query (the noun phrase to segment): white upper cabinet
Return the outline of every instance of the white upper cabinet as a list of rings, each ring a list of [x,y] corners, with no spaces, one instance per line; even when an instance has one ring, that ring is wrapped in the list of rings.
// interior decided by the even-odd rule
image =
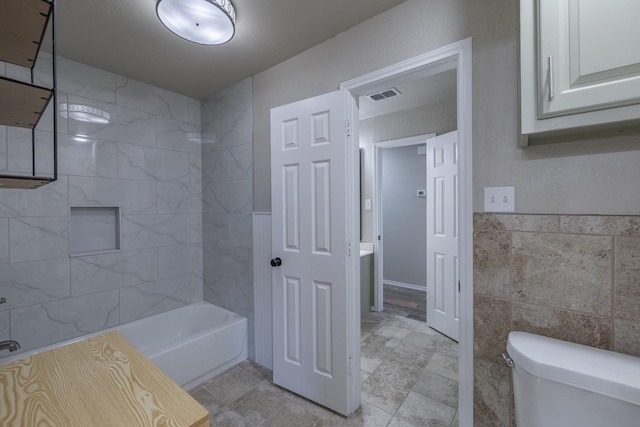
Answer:
[[[521,134],[554,133],[563,130],[588,126],[620,126],[622,122],[638,120],[640,116],[640,34],[640,0],[521,0],[520,46]]]

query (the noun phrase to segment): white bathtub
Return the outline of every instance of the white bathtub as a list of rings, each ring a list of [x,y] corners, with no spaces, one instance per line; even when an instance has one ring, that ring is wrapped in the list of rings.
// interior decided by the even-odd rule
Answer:
[[[246,318],[217,306],[204,302],[199,302],[176,309],[69,340],[21,353],[10,357],[0,358],[2,364],[87,338],[111,330],[117,330],[163,371],[184,389],[188,390],[196,386],[247,358],[248,350],[248,323]]]

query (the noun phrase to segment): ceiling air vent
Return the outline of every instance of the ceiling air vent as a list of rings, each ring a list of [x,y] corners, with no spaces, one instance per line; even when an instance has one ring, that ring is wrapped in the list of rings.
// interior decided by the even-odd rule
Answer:
[[[373,100],[374,101],[378,101],[400,95],[400,92],[395,88],[391,88],[380,92],[369,95],[369,98]]]

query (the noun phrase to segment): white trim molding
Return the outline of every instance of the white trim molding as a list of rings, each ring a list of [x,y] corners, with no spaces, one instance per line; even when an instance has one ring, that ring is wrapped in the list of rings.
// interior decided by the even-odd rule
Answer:
[[[255,362],[272,370],[273,361],[272,346],[272,269],[269,264],[272,252],[271,243],[271,213],[253,212],[253,270],[254,292],[254,310]]]
[[[386,285],[392,286],[420,291],[427,293],[426,292],[426,286],[423,286],[401,282],[394,281],[388,280],[383,280],[383,284]]]

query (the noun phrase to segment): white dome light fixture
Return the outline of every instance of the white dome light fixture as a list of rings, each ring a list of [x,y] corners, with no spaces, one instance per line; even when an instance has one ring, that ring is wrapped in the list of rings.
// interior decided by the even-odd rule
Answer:
[[[108,124],[111,118],[108,112],[98,108],[81,104],[61,103],[59,106],[60,115],[65,118],[70,118],[81,122],[101,124]]]
[[[226,43],[234,37],[236,15],[234,5],[228,0],[157,0],[156,11],[159,19],[170,31],[182,38],[192,42],[204,45],[217,45]]]

